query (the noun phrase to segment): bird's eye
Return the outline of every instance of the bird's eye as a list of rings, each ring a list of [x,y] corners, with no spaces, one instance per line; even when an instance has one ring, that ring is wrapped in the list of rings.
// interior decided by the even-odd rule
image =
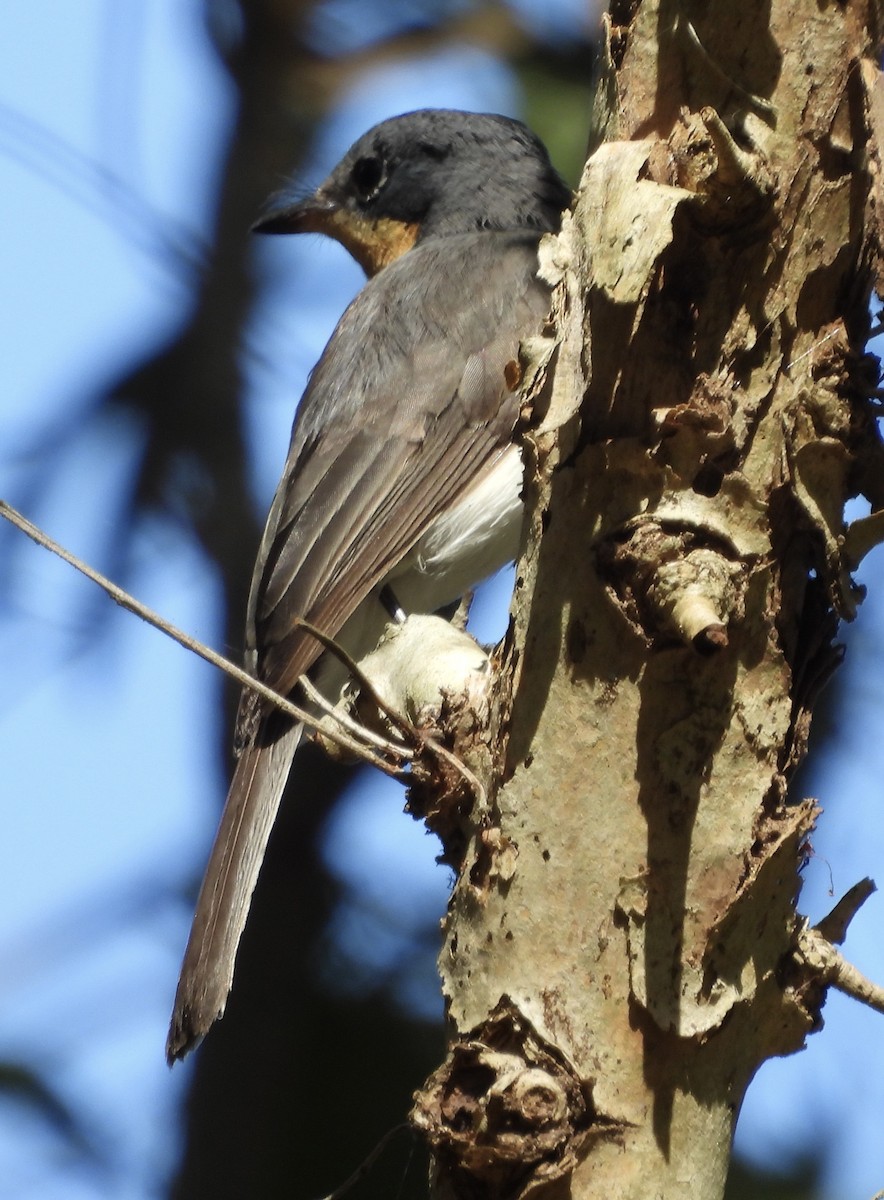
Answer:
[[[354,165],[351,172],[351,179],[359,199],[365,201],[372,200],[386,180],[386,167],[382,157],[372,155],[359,158]]]

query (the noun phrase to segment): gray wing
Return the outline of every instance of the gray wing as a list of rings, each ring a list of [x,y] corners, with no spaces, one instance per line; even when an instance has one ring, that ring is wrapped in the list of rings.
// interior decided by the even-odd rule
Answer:
[[[536,280],[537,242],[535,235],[485,233],[441,240],[413,250],[370,282],[348,309],[314,373],[298,413],[289,456],[265,532],[253,582],[247,640],[256,653],[257,672],[275,689],[286,694],[321,651],[314,640],[298,629],[294,619],[301,616],[333,636],[370,591],[409,550],[437,514],[455,501],[510,445],[519,401],[506,382],[506,365],[517,357],[520,340],[538,329],[549,307],[548,289]]]
[[[295,623],[302,616],[334,636],[368,593],[409,550],[437,514],[459,497],[510,445],[518,401],[506,384],[505,367],[517,356],[519,340],[537,330],[548,308],[548,291],[536,281],[536,236],[484,233],[415,248],[371,281],[346,312],[313,375],[299,409],[285,471],[272,506],[253,578],[247,632],[249,666],[279,692],[288,693],[321,650]],[[249,700],[243,705],[240,738],[244,742],[201,889],[177,991],[166,1051],[170,1062],[188,1052],[224,1010],[250,901],[301,730],[276,714],[266,714]]]

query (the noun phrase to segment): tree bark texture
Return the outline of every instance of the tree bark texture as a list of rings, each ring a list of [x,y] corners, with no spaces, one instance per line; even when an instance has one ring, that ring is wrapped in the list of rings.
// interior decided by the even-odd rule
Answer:
[[[884,465],[869,394],[878,378],[865,352],[869,295],[880,274],[877,15],[870,3],[775,0],[722,4],[646,1],[612,8],[595,119],[601,143],[589,159],[572,216],[542,250],[542,269],[555,286],[553,323],[525,352],[528,527],[487,747],[470,752],[487,792],[470,814],[440,962],[449,1015],[450,1055],[418,1096],[413,1116],[434,1149],[434,1196],[558,1196],[713,1200],[724,1192],[734,1125],[746,1087],[764,1059],[796,1051],[816,1025],[829,976],[800,951],[809,931],[796,909],[800,867],[818,811],[812,801],[787,797],[788,778],[804,752],[813,698],[839,659],[833,640],[839,618],[852,618],[859,597],[848,574],[862,550],[881,536],[876,517],[845,530],[844,500],[863,491],[875,511],[884,505]]]

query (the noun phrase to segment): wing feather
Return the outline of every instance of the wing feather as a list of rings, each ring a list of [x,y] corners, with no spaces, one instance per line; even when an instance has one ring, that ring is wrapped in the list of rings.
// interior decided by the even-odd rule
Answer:
[[[550,304],[547,289],[536,280],[536,237],[519,233],[448,238],[414,249],[370,282],[350,306],[312,376],[296,419],[289,456],[268,524],[251,591],[249,643],[256,648],[258,673],[274,688],[287,693],[320,652],[316,642],[298,629],[295,618],[303,617],[334,636],[364,598],[406,554],[437,515],[461,496],[510,444],[517,415],[517,398],[507,386],[504,367],[517,356],[519,341],[539,326]]]

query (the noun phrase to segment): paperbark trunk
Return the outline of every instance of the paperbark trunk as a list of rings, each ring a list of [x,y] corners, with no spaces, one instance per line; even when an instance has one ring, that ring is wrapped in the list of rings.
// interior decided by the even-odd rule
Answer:
[[[542,251],[543,270],[555,285],[553,328],[526,350],[527,535],[487,744],[461,747],[488,790],[470,814],[440,962],[449,1015],[450,1055],[417,1098],[414,1118],[434,1147],[434,1196],[549,1196],[714,1200],[724,1191],[734,1125],[746,1087],[762,1060],[797,1050],[814,1027],[831,973],[809,962],[806,926],[796,909],[800,866],[817,813],[813,802],[786,795],[789,777],[804,752],[811,706],[839,655],[832,641],[839,618],[852,618],[858,597],[848,571],[880,533],[876,518],[845,530],[843,502],[858,491],[884,506],[884,466],[869,393],[877,378],[864,351],[870,293],[879,272],[878,24],[871,4],[790,0],[720,4],[646,1],[613,9],[595,118],[603,142],[588,161],[573,215]],[[835,941],[858,898],[823,932]]]

